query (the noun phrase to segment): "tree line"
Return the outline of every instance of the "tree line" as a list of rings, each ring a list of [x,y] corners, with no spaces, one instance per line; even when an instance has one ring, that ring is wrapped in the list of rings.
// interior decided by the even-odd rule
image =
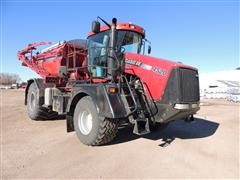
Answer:
[[[17,83],[19,83],[21,80],[20,76],[18,74],[10,73],[0,73],[0,84],[3,85],[11,85]]]

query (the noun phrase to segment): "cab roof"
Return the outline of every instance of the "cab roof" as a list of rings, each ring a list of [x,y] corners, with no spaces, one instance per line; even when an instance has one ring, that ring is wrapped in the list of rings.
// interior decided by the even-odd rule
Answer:
[[[135,24],[129,23],[117,23],[116,29],[119,30],[125,30],[132,31],[136,32],[140,34],[144,37],[145,37],[145,30],[141,27]],[[102,26],[100,29],[100,32],[103,32],[110,29],[109,27],[105,25],[106,26]],[[96,33],[90,32],[88,33],[88,37],[89,37],[95,34]]]

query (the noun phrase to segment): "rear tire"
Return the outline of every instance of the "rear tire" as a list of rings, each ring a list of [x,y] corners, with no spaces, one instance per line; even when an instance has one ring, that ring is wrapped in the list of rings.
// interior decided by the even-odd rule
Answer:
[[[78,137],[83,144],[94,146],[98,145],[102,145],[107,143],[111,141],[116,136],[117,130],[117,124],[116,120],[112,119],[102,118],[99,117],[96,107],[91,97],[90,96],[86,96],[79,100],[79,101],[76,106],[74,113],[73,119],[74,123],[74,128]]]
[[[58,114],[59,113],[50,110],[39,105],[40,98],[41,98],[38,93],[37,87],[35,83],[32,83],[29,87],[28,93],[27,96],[27,110],[29,117],[33,120],[44,120],[53,119],[57,118]]]

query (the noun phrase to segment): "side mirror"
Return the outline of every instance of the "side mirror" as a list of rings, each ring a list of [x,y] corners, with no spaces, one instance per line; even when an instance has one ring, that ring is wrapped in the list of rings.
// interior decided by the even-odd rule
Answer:
[[[99,33],[100,31],[100,23],[97,21],[93,21],[92,24],[92,32],[95,33]]]
[[[148,49],[148,54],[152,53],[151,52],[151,46],[149,44]]]

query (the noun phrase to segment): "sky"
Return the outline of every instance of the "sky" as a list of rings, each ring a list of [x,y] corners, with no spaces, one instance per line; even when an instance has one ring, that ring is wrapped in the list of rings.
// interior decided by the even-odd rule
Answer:
[[[45,41],[58,42],[62,40],[69,40],[79,38],[86,38],[91,28],[91,23],[98,15],[110,22],[113,17],[117,18],[119,22],[131,22],[142,26],[146,31],[146,38],[152,42],[152,49],[151,56],[167,59],[174,61],[180,61],[184,63],[198,68],[200,73],[203,73],[234,69],[240,66],[239,55],[239,1],[237,0],[170,0],[121,0],[112,1],[108,0],[103,1],[91,0],[80,1],[76,0],[45,0],[41,1],[19,0],[1,0],[1,57],[1,72],[18,73],[23,81],[38,76],[35,72],[25,67],[23,67],[17,57],[18,50],[24,49],[29,43],[41,41]]]

